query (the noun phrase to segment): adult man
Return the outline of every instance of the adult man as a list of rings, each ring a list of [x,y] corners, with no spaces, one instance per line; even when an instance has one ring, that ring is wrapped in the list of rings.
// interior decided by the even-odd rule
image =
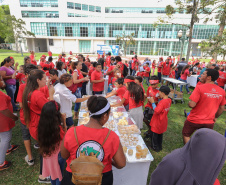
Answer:
[[[177,73],[176,78],[179,79],[181,72],[183,68],[184,67],[188,64],[185,62],[185,58],[182,58],[182,61],[178,63],[177,68],[178,69]]]
[[[149,58],[146,58],[144,61],[143,66],[146,66],[146,63],[148,63],[148,67],[152,66],[151,65],[151,60],[150,62]]]
[[[147,87],[149,87],[149,83],[151,70],[148,63],[146,63],[143,68],[144,69],[143,76],[144,80],[143,78],[143,85],[144,83],[145,78],[146,80]]]
[[[161,56],[159,59],[158,65],[157,63],[158,73],[159,82],[161,82],[161,75],[162,69],[163,59]]]
[[[132,68],[133,72],[132,70],[132,76],[135,76],[136,73],[136,69],[135,68],[138,62],[137,55],[135,55],[132,62]]]
[[[166,59],[166,62],[163,63],[162,68],[162,76],[168,78],[170,73],[170,66],[171,64],[170,59]],[[163,86],[163,82],[162,80],[162,84]]]
[[[81,72],[85,78],[88,74],[88,69],[84,62],[85,62],[85,59],[83,55],[81,54],[79,54],[78,57],[78,61],[81,62],[82,62],[82,67]],[[83,82],[82,86],[82,90],[81,91],[82,95],[86,95],[86,86],[87,82]]]
[[[213,129],[216,118],[218,118],[222,113],[224,109],[225,101],[225,92],[223,89],[213,83],[218,79],[219,75],[219,72],[214,69],[206,69],[206,70],[201,76],[200,82],[205,84],[197,86],[193,92],[190,97],[190,100],[188,104],[191,109],[192,107],[192,109],[184,124],[183,131],[182,131],[184,143],[187,143],[190,139],[190,137],[195,130],[202,128],[208,128]]]
[[[110,67],[109,67],[107,72],[106,75],[109,75],[108,82],[108,86],[111,82],[113,77],[114,77],[114,73],[116,69],[115,67],[116,63],[115,62],[115,58],[113,57],[111,57],[111,63]]]

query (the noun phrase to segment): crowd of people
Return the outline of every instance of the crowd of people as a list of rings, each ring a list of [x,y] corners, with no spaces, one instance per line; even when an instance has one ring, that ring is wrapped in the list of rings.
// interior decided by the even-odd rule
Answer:
[[[226,142],[224,137],[212,130],[217,119],[223,112],[225,108],[225,94],[224,87],[226,80],[225,62],[216,62],[212,59],[208,64],[192,57],[192,60],[187,63],[183,57],[180,61],[180,56],[176,58],[170,56],[165,59],[161,57],[157,60],[152,61],[147,58],[141,62],[136,55],[129,61],[123,61],[120,56],[113,57],[110,53],[99,55],[95,61],[91,61],[88,55],[86,57],[81,54],[73,55],[71,51],[68,58],[65,54],[59,55],[57,61],[53,61],[52,52],[48,52],[49,57],[42,55],[38,63],[35,58],[35,53],[31,51],[31,55],[24,58],[24,64],[20,66],[11,56],[4,59],[0,69],[0,88],[5,89],[7,94],[0,91],[1,102],[0,109],[0,170],[8,169],[12,163],[5,160],[5,156],[16,150],[19,146],[10,144],[13,126],[18,119],[16,111],[20,110],[19,115],[22,136],[27,154],[24,161],[31,166],[35,163],[31,147],[31,137],[36,141],[35,148],[40,150],[40,173],[38,179],[38,183],[66,184],[72,184],[73,175],[71,165],[74,160],[82,156],[82,144],[92,145],[96,142],[100,149],[98,158],[104,165],[102,173],[102,185],[109,185],[113,183],[112,165],[120,169],[127,164],[119,138],[115,132],[103,127],[109,118],[111,107],[124,106],[131,116],[139,129],[144,129],[143,122],[148,127],[143,139],[150,140],[150,150],[157,152],[162,151],[163,135],[167,130],[168,122],[168,115],[171,105],[171,101],[169,97],[170,89],[162,77],[174,78],[187,83],[187,78],[194,74],[199,75],[197,85],[192,93],[186,84],[186,92],[191,95],[188,105],[192,109],[190,113],[185,112],[186,119],[182,132],[185,146],[166,156],[153,173],[150,181],[150,185],[163,184],[175,184],[179,182],[183,184],[192,184],[198,182],[203,185],[214,183],[221,169],[226,158]],[[90,114],[90,121],[85,125],[74,127],[74,121],[78,119],[81,103],[87,100],[87,108]],[[209,171],[205,166],[211,158],[211,152],[220,148],[215,163],[208,164],[213,168]],[[121,100],[116,104],[110,105],[107,99],[112,96],[118,96]],[[108,92],[105,97],[101,96],[104,91],[104,80],[108,79]],[[92,96],[87,96],[86,87],[89,81],[92,85]],[[204,154],[209,153],[209,158],[191,157],[199,152]],[[197,169],[190,163],[195,163],[200,170],[197,176]],[[175,163],[178,157],[184,158],[179,163]],[[168,173],[165,180],[161,173]],[[207,137],[213,137],[213,139],[206,142]],[[165,166],[167,162],[173,167]],[[183,93],[183,85],[179,89]],[[200,159],[203,166],[198,165]],[[191,167],[185,169],[186,164]],[[64,168],[67,161],[66,171]],[[170,169],[176,167],[175,171]],[[157,68],[157,75],[154,74]],[[73,103],[74,108],[72,113]]]

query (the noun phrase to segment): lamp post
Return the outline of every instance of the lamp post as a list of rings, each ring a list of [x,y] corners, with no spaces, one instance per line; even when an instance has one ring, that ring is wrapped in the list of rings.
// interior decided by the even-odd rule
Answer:
[[[21,55],[22,56],[23,56],[22,45],[21,46],[22,40],[20,37],[18,40],[19,44],[20,42]]]
[[[188,40],[189,39],[190,31],[191,30],[187,30],[186,33],[186,38],[182,38],[183,34],[183,32],[184,31],[180,30],[178,32],[178,37],[180,42],[181,40],[181,53],[180,58],[182,58],[183,52],[184,42]]]

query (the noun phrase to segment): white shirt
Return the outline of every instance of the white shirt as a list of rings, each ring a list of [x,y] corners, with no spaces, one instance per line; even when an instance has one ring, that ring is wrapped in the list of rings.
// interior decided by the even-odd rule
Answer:
[[[60,78],[62,74],[63,74],[67,73],[65,69],[61,70],[63,71],[57,70],[58,72],[58,78]]]
[[[66,118],[71,117],[72,117],[72,102],[75,102],[77,98],[76,97],[64,84],[62,84],[59,83],[54,86],[55,91],[54,96],[53,95],[55,101],[59,103],[61,106],[61,113],[66,113]]]

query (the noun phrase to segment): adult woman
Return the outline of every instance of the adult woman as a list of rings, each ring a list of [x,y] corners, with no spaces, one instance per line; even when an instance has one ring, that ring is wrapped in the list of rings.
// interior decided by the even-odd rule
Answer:
[[[11,67],[13,64],[13,62],[11,58],[9,56],[7,59],[6,57],[2,63],[1,62],[0,74],[5,82],[6,86],[5,89],[7,93],[11,98],[11,102],[13,106],[13,111],[17,111],[18,109],[16,105],[15,106],[14,97],[16,89],[16,84],[15,75],[16,71],[14,71]],[[18,63],[16,63],[15,66],[15,70],[17,70]]]
[[[184,66],[183,70],[182,68],[181,77],[180,76],[179,80],[184,82],[187,83],[187,77],[190,77],[191,75],[189,71],[190,66],[189,65],[185,65],[187,66]],[[186,90],[188,94],[192,94],[191,93],[188,88],[188,84],[186,84]],[[183,86],[182,84],[180,87],[180,91],[182,92]]]
[[[31,58],[27,56],[25,57],[24,58],[24,65],[29,64],[31,64]]]
[[[68,88],[69,87],[73,84],[72,74],[63,74],[60,78],[60,83],[54,86],[55,91],[54,95],[54,99],[61,105],[61,112],[66,114],[66,123],[67,127],[71,127],[73,125],[72,112],[72,103],[77,103],[82,102],[88,99],[88,97],[84,98],[75,98],[77,97],[73,94],[71,92]]]
[[[63,142],[61,145],[61,154],[63,158],[67,159],[67,165],[66,172],[62,181],[62,185],[74,185],[71,181],[72,173],[71,174],[70,164],[73,159],[79,157],[78,150],[87,149],[81,146],[83,145],[78,146],[75,137],[74,131],[75,131],[78,139],[78,143],[82,144],[82,143],[86,142],[86,147],[99,148],[105,139],[109,131],[109,129],[101,127],[109,120],[110,110],[110,105],[105,97],[101,97],[93,96],[89,98],[87,103],[88,109],[90,112],[90,121],[86,125],[76,126],[76,132],[74,127],[70,128],[66,134]],[[102,185],[112,185],[113,183],[112,164],[117,168],[122,168],[126,165],[126,161],[121,144],[117,135],[111,130],[110,134],[105,143],[100,151],[99,150],[100,154],[97,158],[102,161],[105,166],[103,172]],[[88,155],[91,151],[87,151]]]
[[[160,162],[158,166],[152,174],[150,184],[148,185],[210,185],[214,184],[219,173],[225,162],[226,158],[226,142],[225,137],[213,130],[205,128],[203,128],[196,131],[189,142],[182,148],[175,150],[163,158],[162,162]],[[162,177],[164,173],[164,178]]]
[[[7,169],[11,166],[11,162],[7,161],[5,161],[5,156],[9,154],[13,151],[17,149],[20,146],[16,145],[11,145],[10,143],[12,136],[12,129],[15,125],[15,121],[19,118],[13,114],[13,110],[11,102],[11,98],[1,91],[0,92],[0,98],[1,102],[0,107],[0,171]],[[0,77],[0,88],[4,87],[4,83],[1,76]]]
[[[58,73],[58,78],[60,78],[62,74],[63,74],[67,73],[65,69],[63,68],[65,68],[65,64],[63,62],[59,61],[58,61],[56,65],[56,66]]]
[[[27,80],[27,84],[24,91],[23,96],[22,105],[24,114],[24,118],[25,122],[29,129],[30,133],[31,136],[36,140],[38,140],[38,133],[37,133],[40,116],[43,105],[49,101],[46,97],[44,93],[40,91],[40,88],[45,87],[46,83],[46,76],[45,72],[41,70],[35,69],[30,72],[30,75]],[[42,175],[41,177],[42,171],[42,157],[40,157],[40,171],[39,182],[47,181],[47,179],[43,179]],[[49,93],[49,99],[53,101],[54,88],[50,86]]]
[[[73,83],[76,84],[77,84],[77,89],[75,93],[75,95],[77,98],[81,98],[82,97],[81,93],[82,87],[82,83],[88,81],[89,81],[89,77],[86,77],[84,78],[80,70],[82,69],[82,62],[72,62],[71,67],[73,71]],[[76,103],[74,107],[74,119],[78,119],[78,111],[80,107],[80,103]]]

